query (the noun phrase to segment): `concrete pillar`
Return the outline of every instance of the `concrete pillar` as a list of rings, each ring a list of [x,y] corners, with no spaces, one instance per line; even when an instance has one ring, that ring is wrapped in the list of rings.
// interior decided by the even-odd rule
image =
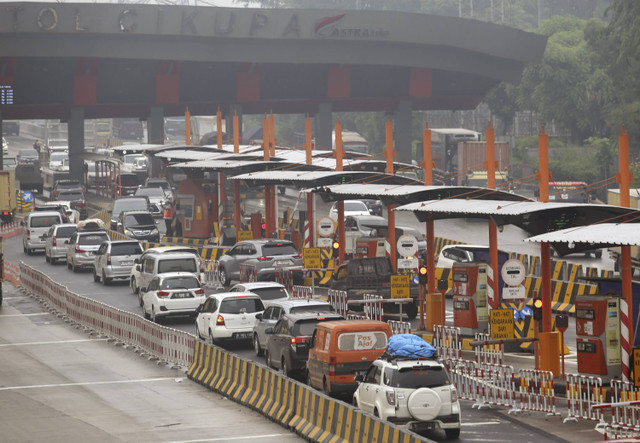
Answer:
[[[319,149],[332,150],[332,133],[333,129],[332,112],[332,105],[329,103],[321,103],[318,108],[318,112],[315,117],[315,148]]]
[[[242,106],[239,104],[230,104],[228,115],[225,116],[226,130],[227,136],[231,141],[233,137],[233,117],[235,112],[238,116],[238,122],[239,130],[240,144],[245,144],[245,141],[241,138],[243,138],[243,130],[242,132],[243,124],[243,119]]]
[[[73,107],[70,111],[70,115],[68,123],[69,160],[70,178],[84,182],[84,163],[83,159],[84,149],[84,108],[80,107]]]
[[[164,144],[164,111],[162,107],[151,107],[147,121],[147,143],[152,144]]]
[[[394,121],[394,147],[396,151],[396,156],[395,160],[400,162],[411,163],[412,157],[411,143],[412,141],[412,105],[410,101],[402,101],[398,103],[398,108],[395,112],[393,117]],[[420,159],[414,159],[417,161]]]

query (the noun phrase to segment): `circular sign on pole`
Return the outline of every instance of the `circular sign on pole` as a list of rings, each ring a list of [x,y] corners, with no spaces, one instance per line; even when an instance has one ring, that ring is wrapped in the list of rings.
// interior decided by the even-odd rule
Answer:
[[[26,191],[22,192],[22,200],[25,202],[32,202],[33,200],[33,193],[29,191]]]
[[[505,262],[501,270],[501,275],[503,279],[505,284],[511,286],[517,286],[523,283],[525,276],[525,268],[524,264],[520,261],[516,259],[510,259]]]
[[[416,237],[410,234],[403,234],[398,238],[397,243],[397,250],[398,254],[402,257],[414,257],[418,250],[418,243]]]
[[[318,221],[317,226],[317,230],[319,235],[323,237],[328,237],[332,235],[334,231],[335,227],[334,222],[330,217],[325,216]]]

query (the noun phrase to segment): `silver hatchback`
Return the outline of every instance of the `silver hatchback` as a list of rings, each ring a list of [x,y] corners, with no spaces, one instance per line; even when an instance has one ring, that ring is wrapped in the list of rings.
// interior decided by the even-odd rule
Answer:
[[[74,272],[80,268],[93,267],[95,262],[95,257],[93,252],[98,250],[102,242],[109,240],[108,234],[103,231],[76,231],[69,240],[65,242],[67,245],[67,254],[66,252],[67,267]]]
[[[66,223],[62,224],[58,224],[51,227],[47,233],[43,235],[45,242],[45,260],[53,265],[58,259],[66,259],[67,245],[65,241],[69,240],[73,234],[77,231],[77,225],[74,223]]]
[[[101,281],[103,285],[107,285],[114,279],[129,279],[130,273],[135,261],[140,258],[143,252],[142,247],[138,241],[123,240],[117,241],[104,241],[95,253],[95,261],[93,273],[93,277],[95,282]]]

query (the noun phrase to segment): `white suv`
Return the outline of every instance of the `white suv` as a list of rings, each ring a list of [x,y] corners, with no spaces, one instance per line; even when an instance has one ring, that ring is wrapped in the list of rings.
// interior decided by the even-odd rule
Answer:
[[[456,389],[451,383],[446,369],[442,363],[436,359],[411,359],[385,355],[374,362],[365,374],[356,376],[358,387],[352,400],[355,406],[380,418],[395,423],[408,425],[410,430],[420,433],[433,429],[443,429],[449,439],[459,437],[461,426],[461,413]]]

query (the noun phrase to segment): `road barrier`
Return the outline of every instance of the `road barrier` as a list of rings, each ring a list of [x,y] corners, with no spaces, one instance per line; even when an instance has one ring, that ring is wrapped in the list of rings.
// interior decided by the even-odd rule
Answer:
[[[433,345],[438,351],[439,358],[444,359],[451,359],[460,360],[462,357],[462,342],[460,338],[460,328],[441,325],[434,325]]]
[[[520,369],[518,379],[519,383],[520,409],[524,411],[534,411],[547,413],[547,415],[560,415],[555,408],[555,396],[554,377],[552,372],[532,369]]]
[[[475,359],[477,363],[481,365],[486,364],[491,364],[502,365],[504,356],[503,344],[486,344],[484,345],[474,346]],[[475,341],[486,342],[492,339],[491,338],[490,334],[475,332]]]
[[[242,263],[239,267],[239,275],[240,273],[239,279],[240,283],[244,283],[253,282],[257,281],[257,271],[255,265],[248,264]]]
[[[20,278],[20,268],[16,265],[7,261],[3,261],[3,277],[5,281],[9,281],[15,288],[21,285]]]
[[[640,432],[640,407],[636,404],[629,404],[627,403],[640,401],[640,388],[635,388],[633,384],[622,380],[611,380],[611,402],[620,404],[612,407],[612,425],[616,426],[637,432]]]
[[[372,320],[384,321],[384,306],[382,301],[383,297],[379,295],[373,294],[364,294],[363,296],[364,304],[363,308],[364,314],[368,318]]]
[[[311,300],[313,294],[312,293],[312,288],[307,286],[295,285],[292,288],[292,298],[298,299],[302,299]]]
[[[394,334],[411,334],[411,326],[410,322],[392,320],[388,320],[387,322],[390,326],[393,335]]]
[[[356,409],[352,406],[331,398],[312,388],[295,381],[257,363],[245,361],[223,349],[197,341],[194,346],[195,352],[193,363],[187,372],[188,377],[237,402],[253,409],[311,441],[318,442],[341,441],[376,441],[412,443],[422,441],[420,437],[404,428],[394,425]]]
[[[599,421],[598,425],[604,426],[606,424],[603,418],[603,413],[602,409],[593,409],[592,406],[600,403],[604,403],[605,398],[602,386],[602,381],[600,377],[587,376],[578,374],[566,374],[566,396],[568,404],[568,413],[563,422],[580,419]]]
[[[10,223],[3,223],[0,227],[0,237],[5,239],[17,236],[23,234],[23,227],[18,220]]]
[[[508,413],[514,412],[518,412],[517,406],[516,389],[516,385],[514,375],[514,368],[509,365],[485,363],[476,365],[477,391],[476,403],[471,408],[478,408],[489,407],[493,405],[507,407],[511,408]]]
[[[215,260],[204,260],[203,263],[204,270],[203,275],[203,279],[202,284],[209,288],[218,289],[223,288],[220,271],[219,261]]]
[[[165,362],[187,367],[192,364],[196,337],[185,332],[162,326],[148,321],[136,314],[121,310],[71,292],[65,287],[54,282],[43,273],[21,263],[20,268],[21,283],[23,287],[47,302],[52,309],[66,316],[70,320],[86,328],[115,339],[125,344],[136,347],[141,351]]]
[[[330,289],[328,292],[328,302],[332,305],[336,312],[346,318],[348,314],[348,301],[347,292],[345,291]]]
[[[473,361],[465,360],[457,358],[447,358],[442,360],[448,369],[452,384],[456,386],[457,394],[460,399],[472,401],[476,400],[478,391],[476,374],[477,370],[477,364]]]
[[[280,267],[276,267],[275,274],[275,281],[283,285],[287,290],[289,294],[293,294],[292,293],[294,289],[294,285],[293,270],[285,268]]]

